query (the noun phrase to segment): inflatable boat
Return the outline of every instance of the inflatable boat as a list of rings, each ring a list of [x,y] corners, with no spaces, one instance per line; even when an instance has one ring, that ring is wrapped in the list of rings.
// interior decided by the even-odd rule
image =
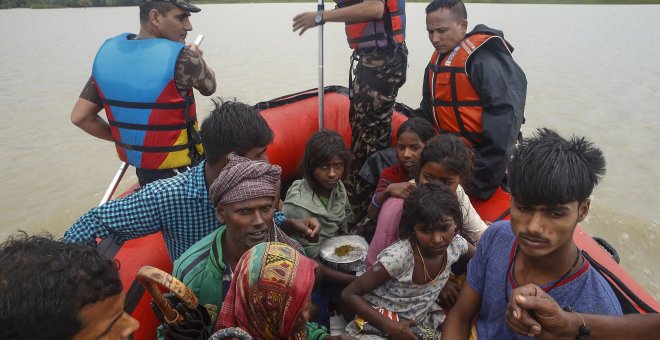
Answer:
[[[299,178],[297,170],[307,140],[319,128],[318,107],[318,89],[313,89],[258,103],[257,107],[275,134],[273,144],[268,147],[269,161],[282,167],[282,183]],[[147,265],[171,272],[172,266],[162,235],[159,233],[132,240],[120,245],[109,239],[102,240],[97,249],[108,257],[115,259],[119,266],[120,277],[127,293],[125,306],[125,310],[140,322],[140,328],[135,334],[135,339],[155,339],[155,332],[158,322],[150,306],[150,297],[136,279],[136,274],[141,267]],[[583,251],[593,267],[600,271],[612,286],[617,294],[625,313],[648,313],[660,310],[660,305],[630,276],[619,266],[617,252],[604,241],[594,239],[578,226],[574,235],[575,242]],[[339,132],[350,146],[351,132],[348,118],[349,104],[348,91],[345,87],[329,86],[324,89],[324,127]],[[501,188],[487,201],[472,199],[474,207],[484,220],[495,221],[508,218],[510,195]],[[400,124],[406,120],[411,110],[407,106],[397,103],[393,117],[392,127],[394,137]],[[138,186],[135,186],[122,195],[128,194]]]

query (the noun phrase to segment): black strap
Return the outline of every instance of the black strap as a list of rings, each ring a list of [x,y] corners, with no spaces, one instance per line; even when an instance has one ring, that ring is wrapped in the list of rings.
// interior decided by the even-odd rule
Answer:
[[[188,125],[187,123],[182,124],[166,125],[157,125],[139,124],[120,122],[113,120],[109,120],[109,125],[119,128],[135,130],[148,131],[175,131],[179,130],[186,129]]]
[[[124,143],[115,139],[114,138],[114,142],[119,146],[127,150],[143,152],[159,153],[168,152],[172,152],[184,150],[188,149],[190,143],[181,145],[167,146],[162,146],[158,147],[154,146],[149,146],[133,145]]]
[[[491,222],[494,223],[504,219],[506,216],[510,214],[510,209],[508,208],[503,212],[493,221]]]
[[[142,286],[136,278],[131,285],[126,294],[125,300],[124,311],[129,314],[131,314],[137,306],[143,295],[145,291],[144,287]]]
[[[191,270],[198,264],[202,261],[208,258],[210,251],[211,250],[207,250],[194,259],[191,263],[182,270],[180,278],[185,278],[190,270]]]
[[[624,294],[629,298],[638,306],[643,310],[648,313],[659,313],[641,299],[629,288],[613,273],[590,256],[586,251],[582,250],[582,254],[589,262],[594,268],[604,276],[612,280],[616,286],[615,293],[620,292]]]
[[[178,109],[186,107],[187,103],[186,102],[180,103],[156,103],[134,102],[120,101],[116,100],[106,99],[102,99],[103,104],[110,106],[115,106],[120,107],[142,109]]]
[[[376,33],[378,34],[374,34],[366,36],[359,37],[351,39],[348,39],[349,43],[359,43],[368,41],[377,40],[383,39],[387,37],[385,33]]]
[[[429,64],[430,69],[435,73],[465,73],[466,71],[464,67],[459,67],[451,66],[449,67],[436,64]],[[445,58],[443,58],[439,60],[441,61]]]
[[[452,107],[456,105],[460,106],[461,107],[482,106],[483,105],[482,101],[478,100],[472,101],[448,101],[438,100],[434,99],[433,102],[435,106],[447,106]]]

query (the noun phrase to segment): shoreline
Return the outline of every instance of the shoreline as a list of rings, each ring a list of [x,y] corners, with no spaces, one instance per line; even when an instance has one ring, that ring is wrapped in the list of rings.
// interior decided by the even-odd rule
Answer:
[[[473,0],[468,0],[464,3],[508,4],[535,4],[550,5],[554,4],[559,5],[649,5],[660,4],[660,0]],[[0,9],[11,9],[16,8],[39,9],[74,8],[107,7],[126,7],[125,5],[115,6],[87,6],[90,2],[81,0],[77,5],[75,0],[69,2],[70,6],[63,6],[47,2],[47,0],[43,0],[43,3],[37,2],[18,5],[17,3],[10,0],[0,2]],[[306,0],[193,0],[192,3],[197,4],[236,4],[259,3],[315,3],[314,1]],[[427,3],[427,0],[409,0],[408,3]]]

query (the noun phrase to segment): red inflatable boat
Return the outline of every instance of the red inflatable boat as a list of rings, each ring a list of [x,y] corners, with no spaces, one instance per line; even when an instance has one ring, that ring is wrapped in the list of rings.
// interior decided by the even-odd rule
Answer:
[[[318,128],[318,89],[311,90],[285,96],[255,105],[275,133],[274,143],[268,148],[269,161],[282,167],[282,182],[298,178],[297,170],[307,140]],[[140,328],[135,334],[135,339],[155,339],[155,330],[158,323],[149,305],[151,298],[135,279],[137,271],[144,265],[150,265],[171,273],[172,267],[161,233],[157,233],[119,245],[108,239],[99,243],[99,250],[107,256],[115,259],[119,265],[120,276],[127,293],[125,310],[140,321]],[[594,240],[578,226],[575,232],[575,242],[586,254],[592,265],[602,273],[614,288],[626,313],[645,313],[659,310],[660,306],[640,285],[621,268],[615,259],[616,252],[605,242]],[[349,103],[347,88],[338,86],[325,87],[325,102],[324,127],[339,132],[349,145],[351,132],[348,119]],[[484,220],[495,221],[501,219],[508,219],[509,194],[500,189],[488,201],[472,200],[474,207]],[[410,108],[401,104],[396,104],[393,120],[394,137],[399,125],[407,119]]]

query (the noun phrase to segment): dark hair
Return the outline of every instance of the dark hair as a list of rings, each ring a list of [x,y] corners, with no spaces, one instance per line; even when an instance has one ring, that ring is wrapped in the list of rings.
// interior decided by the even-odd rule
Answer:
[[[403,209],[399,225],[399,239],[408,239],[413,236],[415,224],[420,223],[431,225],[442,224],[445,216],[452,217],[457,228],[456,232],[460,233],[463,227],[463,214],[456,194],[447,186],[441,183],[432,182],[417,187],[412,191],[404,201]]]
[[[517,201],[532,205],[553,205],[564,204],[575,201],[581,203],[590,196],[594,187],[605,173],[606,162],[601,151],[583,137],[572,136],[570,140],[563,139],[556,131],[544,128],[537,130],[533,137],[524,140],[513,152],[508,168],[508,178],[512,195]]]
[[[453,134],[447,133],[443,133],[429,140],[425,146],[420,156],[419,166],[420,170],[426,163],[431,162],[438,163],[454,174],[458,175],[461,179],[461,183],[467,183],[471,177],[473,172],[475,155],[473,149],[465,144],[464,140]]]
[[[141,23],[146,23],[149,19],[149,14],[152,9],[156,9],[160,14],[165,16],[168,12],[177,7],[177,6],[170,2],[158,1],[149,1],[147,2],[142,2],[139,6],[139,17]]]
[[[69,244],[53,240],[49,233],[31,237],[23,232],[16,237],[9,237],[7,241],[0,246],[0,325],[0,339],[71,339],[84,326],[79,318],[79,313],[83,307],[121,293],[122,285],[114,262],[101,256],[94,248],[85,245]]]
[[[213,100],[214,107],[207,118],[203,122],[200,129],[200,134],[207,162],[214,165],[224,156],[234,151],[239,155],[243,156],[251,149],[258,147],[264,147],[272,143],[274,136],[272,131],[258,109],[234,100],[224,100],[217,98]]]
[[[313,134],[307,143],[304,155],[300,167],[304,178],[310,185],[315,193],[321,191],[322,186],[314,177],[313,173],[316,167],[327,163],[335,156],[339,156],[344,163],[344,171],[342,179],[345,179],[350,169],[352,156],[343,139],[337,132],[330,130],[323,129]]]
[[[408,132],[415,133],[424,144],[435,135],[435,131],[431,123],[425,119],[417,117],[415,117],[407,120],[401,124],[397,133],[397,140],[403,133]]]
[[[468,18],[466,8],[464,3],[460,0],[434,0],[428,4],[425,10],[426,14],[433,12],[440,9],[447,9],[451,11],[452,16],[455,20],[459,22]]]

